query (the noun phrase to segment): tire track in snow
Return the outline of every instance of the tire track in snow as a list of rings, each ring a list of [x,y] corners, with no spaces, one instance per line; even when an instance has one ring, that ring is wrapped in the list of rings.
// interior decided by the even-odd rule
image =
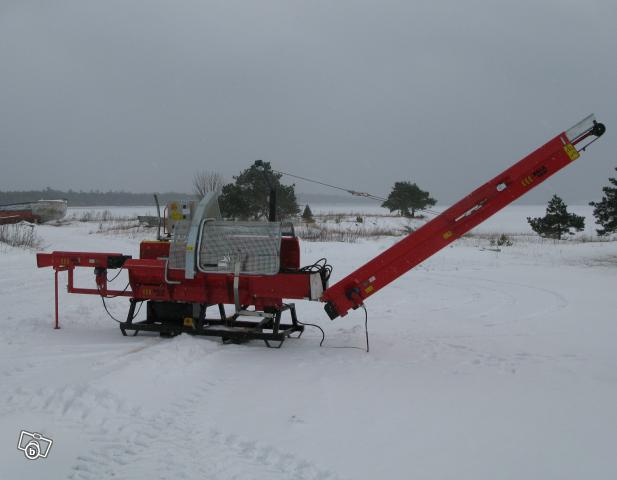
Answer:
[[[108,449],[100,455],[84,459],[75,466],[76,472],[84,473],[90,459],[106,467],[112,466],[109,472],[117,478],[135,478],[149,471],[147,478],[195,478],[196,469],[203,478],[238,479],[264,478],[283,479],[334,479],[338,477],[331,472],[315,468],[310,462],[298,458],[294,455],[254,441],[250,441],[233,434],[229,435],[211,427],[205,429],[198,426],[202,410],[207,407],[207,397],[213,390],[222,388],[223,378],[219,377],[199,383],[192,392],[188,392],[165,409],[165,413],[156,415],[156,422],[141,421],[138,428],[130,432],[129,437],[141,439],[142,443],[127,451],[125,441],[118,442],[117,447]],[[99,477],[82,475],[77,477],[86,480]]]
[[[55,388],[45,387],[29,390],[19,388],[5,396],[0,407],[0,415],[12,414],[16,409],[48,414],[75,432],[80,441],[89,451],[78,454],[68,476],[72,480],[87,480],[107,478],[182,478],[251,479],[256,478],[283,479],[335,480],[339,477],[332,472],[318,468],[308,461],[274,447],[221,431],[214,426],[202,427],[199,421],[203,408],[207,408],[207,398],[212,390],[222,388],[223,378],[215,378],[200,384],[194,389],[183,392],[181,397],[157,412],[148,414],[140,406],[133,404],[107,389],[97,389],[86,385]]]
[[[432,283],[438,287],[446,287],[469,292],[469,299],[463,302],[453,305],[444,305],[430,309],[430,311],[459,310],[461,306],[468,307],[472,307],[484,300],[487,296],[487,292],[491,293],[490,305],[486,310],[474,312],[471,316],[484,318],[504,308],[507,308],[518,303],[518,299],[513,295],[500,289],[484,285],[480,286],[467,283],[462,285],[455,285],[452,283],[448,283],[441,281]],[[496,297],[499,297],[499,302],[495,302]]]
[[[496,285],[523,290],[541,293],[548,297],[552,297],[553,301],[546,307],[536,310],[526,312],[520,319],[527,319],[556,312],[562,310],[568,306],[569,302],[566,297],[555,291],[546,288],[533,285],[507,281],[485,278],[463,276],[431,272],[431,276],[437,276],[451,279],[453,282],[449,286],[456,287],[460,279],[465,282],[465,287],[459,288],[468,288],[470,284],[478,284],[479,289],[483,291],[492,291],[500,294],[509,299],[506,304],[513,305],[519,303],[524,303],[528,305],[528,295],[517,295],[500,288],[495,288]],[[474,316],[484,316],[503,307],[502,305],[491,308],[488,312],[475,313],[469,314],[469,317]],[[456,279],[457,283],[453,283]]]
[[[484,327],[495,327],[511,322],[519,322],[553,314],[567,308],[569,302],[564,296],[554,290],[529,284],[479,277],[432,272],[424,276],[424,284],[432,287],[448,288],[465,293],[472,301],[454,301],[447,305],[424,310],[439,312],[456,312],[457,319],[471,321],[484,321]],[[464,335],[419,338],[415,330],[411,335],[405,334],[400,336],[414,342],[424,357],[433,361],[444,356],[453,356],[452,361],[459,359],[461,365],[474,367],[479,366],[494,368],[507,373],[515,373],[523,364],[535,365],[550,361],[552,357],[521,351],[510,354],[494,351],[490,344],[477,340],[484,335],[473,335],[466,340]],[[491,338],[495,334],[486,334],[485,338]]]
[[[128,344],[117,344],[112,348],[100,350],[73,352],[63,351],[51,353],[47,349],[42,355],[35,351],[25,358],[20,355],[21,350],[17,349],[13,355],[8,355],[1,358],[0,376],[6,384],[14,379],[22,382],[29,377],[33,381],[38,377],[44,377],[46,372],[54,372],[60,370],[70,371],[85,381],[93,376],[107,375],[126,367],[127,356],[134,355],[157,346],[161,342],[157,340],[146,343],[141,341],[138,345]],[[92,345],[94,349],[101,345]],[[59,344],[58,348],[66,347]]]

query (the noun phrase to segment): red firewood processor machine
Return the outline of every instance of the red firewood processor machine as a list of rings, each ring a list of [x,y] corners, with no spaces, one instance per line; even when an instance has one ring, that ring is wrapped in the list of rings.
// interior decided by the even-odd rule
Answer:
[[[267,345],[280,347],[285,339],[295,333],[302,335],[305,326],[296,317],[295,305],[286,300],[301,299],[325,302],[325,312],[332,319],[346,315],[349,310],[363,306],[366,299],[488,218],[578,158],[585,149],[605,132],[605,126],[590,115],[568,130],[561,133],[365,264],[330,287],[329,279],[332,268],[324,259],[306,267],[301,267],[299,242],[291,225],[275,221],[271,212],[270,221],[241,222],[221,220],[216,194],[210,192],[197,204],[171,202],[166,216],[169,239],[141,242],[139,259],[119,253],[102,253],[57,251],[37,254],[37,267],[52,267],[55,272],[55,327],[59,329],[58,316],[58,273],[65,270],[68,275],[67,292],[98,295],[104,299],[122,296],[130,298],[127,320],[119,322],[123,336],[128,331],[153,331],[170,336],[185,333],[220,337],[227,341],[264,340]],[[81,288],[74,284],[74,271],[78,266],[94,269],[96,288]],[[112,269],[123,269],[128,272],[128,286],[123,290],[109,289],[107,273]],[[147,302],[146,320],[135,321],[137,305]],[[218,307],[219,318],[206,317],[208,307]],[[281,316],[289,310],[291,323],[281,323]],[[234,314],[227,314],[224,305],[233,305]]]

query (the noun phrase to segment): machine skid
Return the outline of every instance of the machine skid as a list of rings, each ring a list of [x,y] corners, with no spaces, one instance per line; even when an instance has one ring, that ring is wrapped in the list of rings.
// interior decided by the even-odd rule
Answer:
[[[297,338],[301,336],[304,330],[304,326],[298,323],[294,304],[285,304],[280,308],[272,309],[268,312],[250,312],[259,320],[249,320],[247,315],[234,314],[228,317],[223,304],[216,305],[194,304],[180,304],[172,302],[147,301],[147,317],[145,321],[133,322],[133,316],[137,301],[131,298],[129,311],[126,321],[120,324],[121,333],[126,336],[128,331],[134,331],[135,336],[141,331],[158,332],[164,336],[175,336],[181,333],[219,337],[225,342],[241,343],[250,340],[263,340],[268,347],[275,348],[280,348],[284,341],[294,333],[298,333]],[[210,318],[206,316],[207,307],[218,307],[219,318]],[[281,323],[282,314],[286,311],[290,312],[291,323]]]

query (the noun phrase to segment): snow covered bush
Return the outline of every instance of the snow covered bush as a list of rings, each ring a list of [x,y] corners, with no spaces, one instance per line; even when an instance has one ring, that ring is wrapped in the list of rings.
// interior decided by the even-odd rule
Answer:
[[[491,238],[490,241],[490,245],[493,246],[512,246],[513,242],[509,236],[505,234],[501,234],[499,237]]]

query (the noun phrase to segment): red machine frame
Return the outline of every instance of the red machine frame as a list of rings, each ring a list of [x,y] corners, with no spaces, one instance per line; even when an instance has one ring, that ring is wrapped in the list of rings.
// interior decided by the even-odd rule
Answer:
[[[280,342],[295,331],[302,335],[303,325],[297,321],[294,305],[285,303],[284,299],[310,299],[325,302],[325,311],[331,319],[346,315],[349,310],[361,306],[366,299],[488,218],[578,158],[588,144],[576,150],[576,146],[590,137],[601,137],[606,128],[589,116],[570,130],[561,133],[533,152],[480,187],[415,231],[329,288],[323,270],[300,269],[299,243],[296,237],[284,237],[281,244],[281,271],[274,275],[242,275],[197,272],[193,278],[185,278],[184,270],[168,269],[169,241],[145,241],[141,243],[139,260],[117,253],[68,252],[37,253],[37,266],[52,267],[55,272],[55,328],[59,328],[58,311],[58,272],[68,271],[68,293],[98,294],[102,297],[127,296],[131,303],[127,320],[120,325],[123,335],[129,330],[151,330],[174,334],[183,332],[217,336],[234,339],[260,338],[265,341],[276,340]],[[114,290],[108,288],[107,270],[121,268],[128,271],[130,289]],[[97,288],[81,288],[74,285],[74,270],[78,267],[94,268]],[[133,323],[135,304],[144,301],[149,301],[149,321]],[[221,319],[207,319],[204,312],[211,305],[218,305]],[[225,315],[224,304],[236,304],[236,314],[230,318]],[[291,311],[292,324],[280,324],[281,312]],[[316,299],[313,292],[316,279],[322,283],[323,294]],[[239,320],[241,307],[243,314],[260,317],[257,322]],[[156,317],[166,317],[170,321],[159,323]],[[247,311],[248,306],[254,306],[254,311]]]

